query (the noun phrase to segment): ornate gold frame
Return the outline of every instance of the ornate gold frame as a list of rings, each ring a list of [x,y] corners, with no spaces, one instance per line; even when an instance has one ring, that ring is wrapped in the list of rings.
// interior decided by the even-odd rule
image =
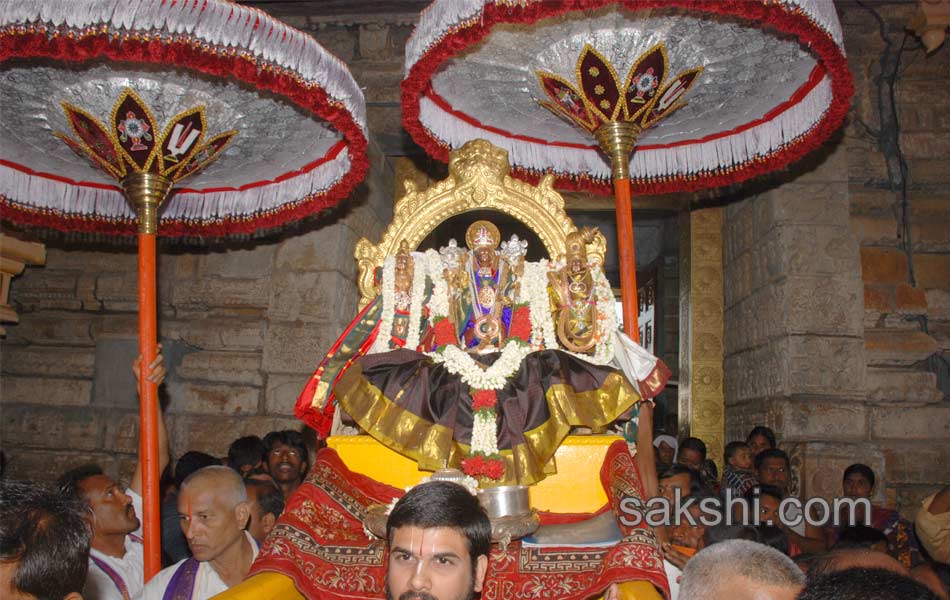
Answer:
[[[386,256],[395,255],[401,241],[405,240],[413,251],[437,225],[450,217],[472,211],[488,209],[507,214],[522,222],[539,236],[551,258],[562,258],[566,249],[565,237],[577,228],[566,213],[563,197],[553,189],[554,175],[545,175],[537,186],[511,178],[507,151],[494,146],[485,140],[477,139],[450,153],[449,177],[424,190],[417,191],[412,181],[405,181],[406,194],[396,201],[393,220],[384,233],[379,244],[373,244],[365,238],[358,240],[354,254],[359,267],[358,284],[361,295],[361,309],[380,293],[374,281],[375,269],[382,266]],[[606,248],[606,240],[598,230],[592,242],[587,245],[588,256],[602,265]]]

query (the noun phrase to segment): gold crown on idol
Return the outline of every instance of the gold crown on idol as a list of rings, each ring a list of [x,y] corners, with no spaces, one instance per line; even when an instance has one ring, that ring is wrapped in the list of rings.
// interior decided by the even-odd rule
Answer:
[[[480,220],[471,224],[467,230],[465,239],[469,249],[473,249],[481,247],[486,247],[496,248],[500,242],[501,237],[500,232],[496,226],[490,222],[485,220]]]
[[[586,258],[587,252],[587,244],[591,242],[593,238],[593,231],[589,226],[582,229],[569,233],[566,237],[566,257],[570,258],[577,256]]]

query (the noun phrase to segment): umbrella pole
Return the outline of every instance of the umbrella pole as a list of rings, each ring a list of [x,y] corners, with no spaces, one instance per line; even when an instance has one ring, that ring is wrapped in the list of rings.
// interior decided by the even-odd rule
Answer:
[[[144,566],[146,582],[161,569],[161,548],[159,486],[158,402],[157,385],[149,381],[146,375],[146,368],[156,359],[157,349],[156,255],[156,236],[159,206],[170,190],[170,182],[166,178],[148,173],[136,173],[125,178],[122,183],[129,201],[135,208],[139,222],[138,245],[139,305],[139,352],[142,357],[142,375],[139,382],[140,414],[140,457],[142,474]]]
[[[638,295],[636,273],[634,234],[630,193],[630,178],[614,179],[615,202],[616,208],[619,263],[621,280],[622,308],[624,331],[635,342],[640,343],[638,320]]]
[[[614,183],[618,246],[622,301],[623,327],[626,334],[636,342],[640,342],[638,322],[638,305],[634,237],[628,164],[640,130],[634,123],[619,121],[611,121],[603,124],[595,132],[595,136],[601,148],[610,158]]]

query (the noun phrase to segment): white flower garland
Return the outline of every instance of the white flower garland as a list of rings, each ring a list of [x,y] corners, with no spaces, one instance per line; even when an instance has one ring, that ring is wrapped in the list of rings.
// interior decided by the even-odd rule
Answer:
[[[441,256],[435,249],[430,249],[425,252],[425,264],[427,273],[433,284],[433,289],[428,304],[431,319],[434,321],[438,318],[447,316],[449,307],[448,296],[448,287],[444,275],[444,268]]]
[[[381,293],[383,305],[379,328],[377,332],[377,336],[368,354],[390,351],[390,342],[395,306],[395,256],[387,256],[383,263],[382,276],[382,288]]]
[[[527,302],[530,308],[531,330],[531,340],[538,349],[553,347],[558,347],[554,323],[550,313],[550,303],[547,290],[548,282],[547,274],[551,270],[548,261],[544,259],[536,263],[525,263],[521,285],[521,302]]]
[[[473,390],[498,390],[503,388],[509,378],[516,373],[525,357],[534,350],[531,346],[515,340],[510,340],[504,347],[498,360],[487,369],[473,359],[471,355],[454,345],[446,345],[437,352],[427,353],[434,362],[444,364],[449,372],[459,376]]]
[[[425,284],[427,267],[423,262],[423,256],[417,253],[413,253],[414,268],[411,292],[412,296],[410,305],[408,330],[405,347],[410,350],[414,350],[418,347],[420,339],[420,329],[419,325],[422,312],[423,299],[425,292]]]
[[[382,275],[382,288],[381,293],[383,305],[378,334],[368,354],[390,351],[391,347],[391,335],[395,311],[395,256],[387,256],[383,264]],[[426,258],[421,255],[414,253],[412,257],[414,262],[413,277],[410,302],[409,319],[405,347],[414,351],[419,344],[420,337],[419,324],[422,312],[425,288],[425,283],[428,267],[421,259]]]
[[[497,445],[496,428],[497,409],[491,410],[480,410],[475,412],[473,420],[473,427],[471,437],[471,448],[470,455],[480,453],[486,456],[493,456],[499,453]]]

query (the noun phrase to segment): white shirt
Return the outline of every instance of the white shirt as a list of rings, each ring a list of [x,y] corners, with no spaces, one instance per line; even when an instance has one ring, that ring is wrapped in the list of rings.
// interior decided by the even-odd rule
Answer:
[[[128,598],[133,598],[142,593],[144,585],[144,549],[141,541],[134,540],[132,536],[140,537],[141,527],[132,534],[126,536],[124,544],[125,554],[121,559],[102,553],[95,549],[90,549],[89,571],[82,593],[84,600],[125,600],[119,588],[110,576],[93,561],[92,556],[106,563],[123,581],[128,593]],[[131,498],[133,507],[137,516],[142,519],[142,497],[129,489],[124,492]]]
[[[670,600],[677,600],[680,586],[679,579],[682,574],[681,570],[669,561],[664,559],[664,569],[668,580],[670,592]]]
[[[227,591],[228,587],[219,576],[212,566],[210,562],[200,562],[196,576],[191,600],[206,600],[217,594]],[[143,594],[135,600],[162,600],[166,590],[178,568],[188,559],[185,559],[164,569],[157,574],[145,585]],[[252,561],[257,558],[258,548],[256,543],[249,533],[245,531],[245,536],[253,551]]]

